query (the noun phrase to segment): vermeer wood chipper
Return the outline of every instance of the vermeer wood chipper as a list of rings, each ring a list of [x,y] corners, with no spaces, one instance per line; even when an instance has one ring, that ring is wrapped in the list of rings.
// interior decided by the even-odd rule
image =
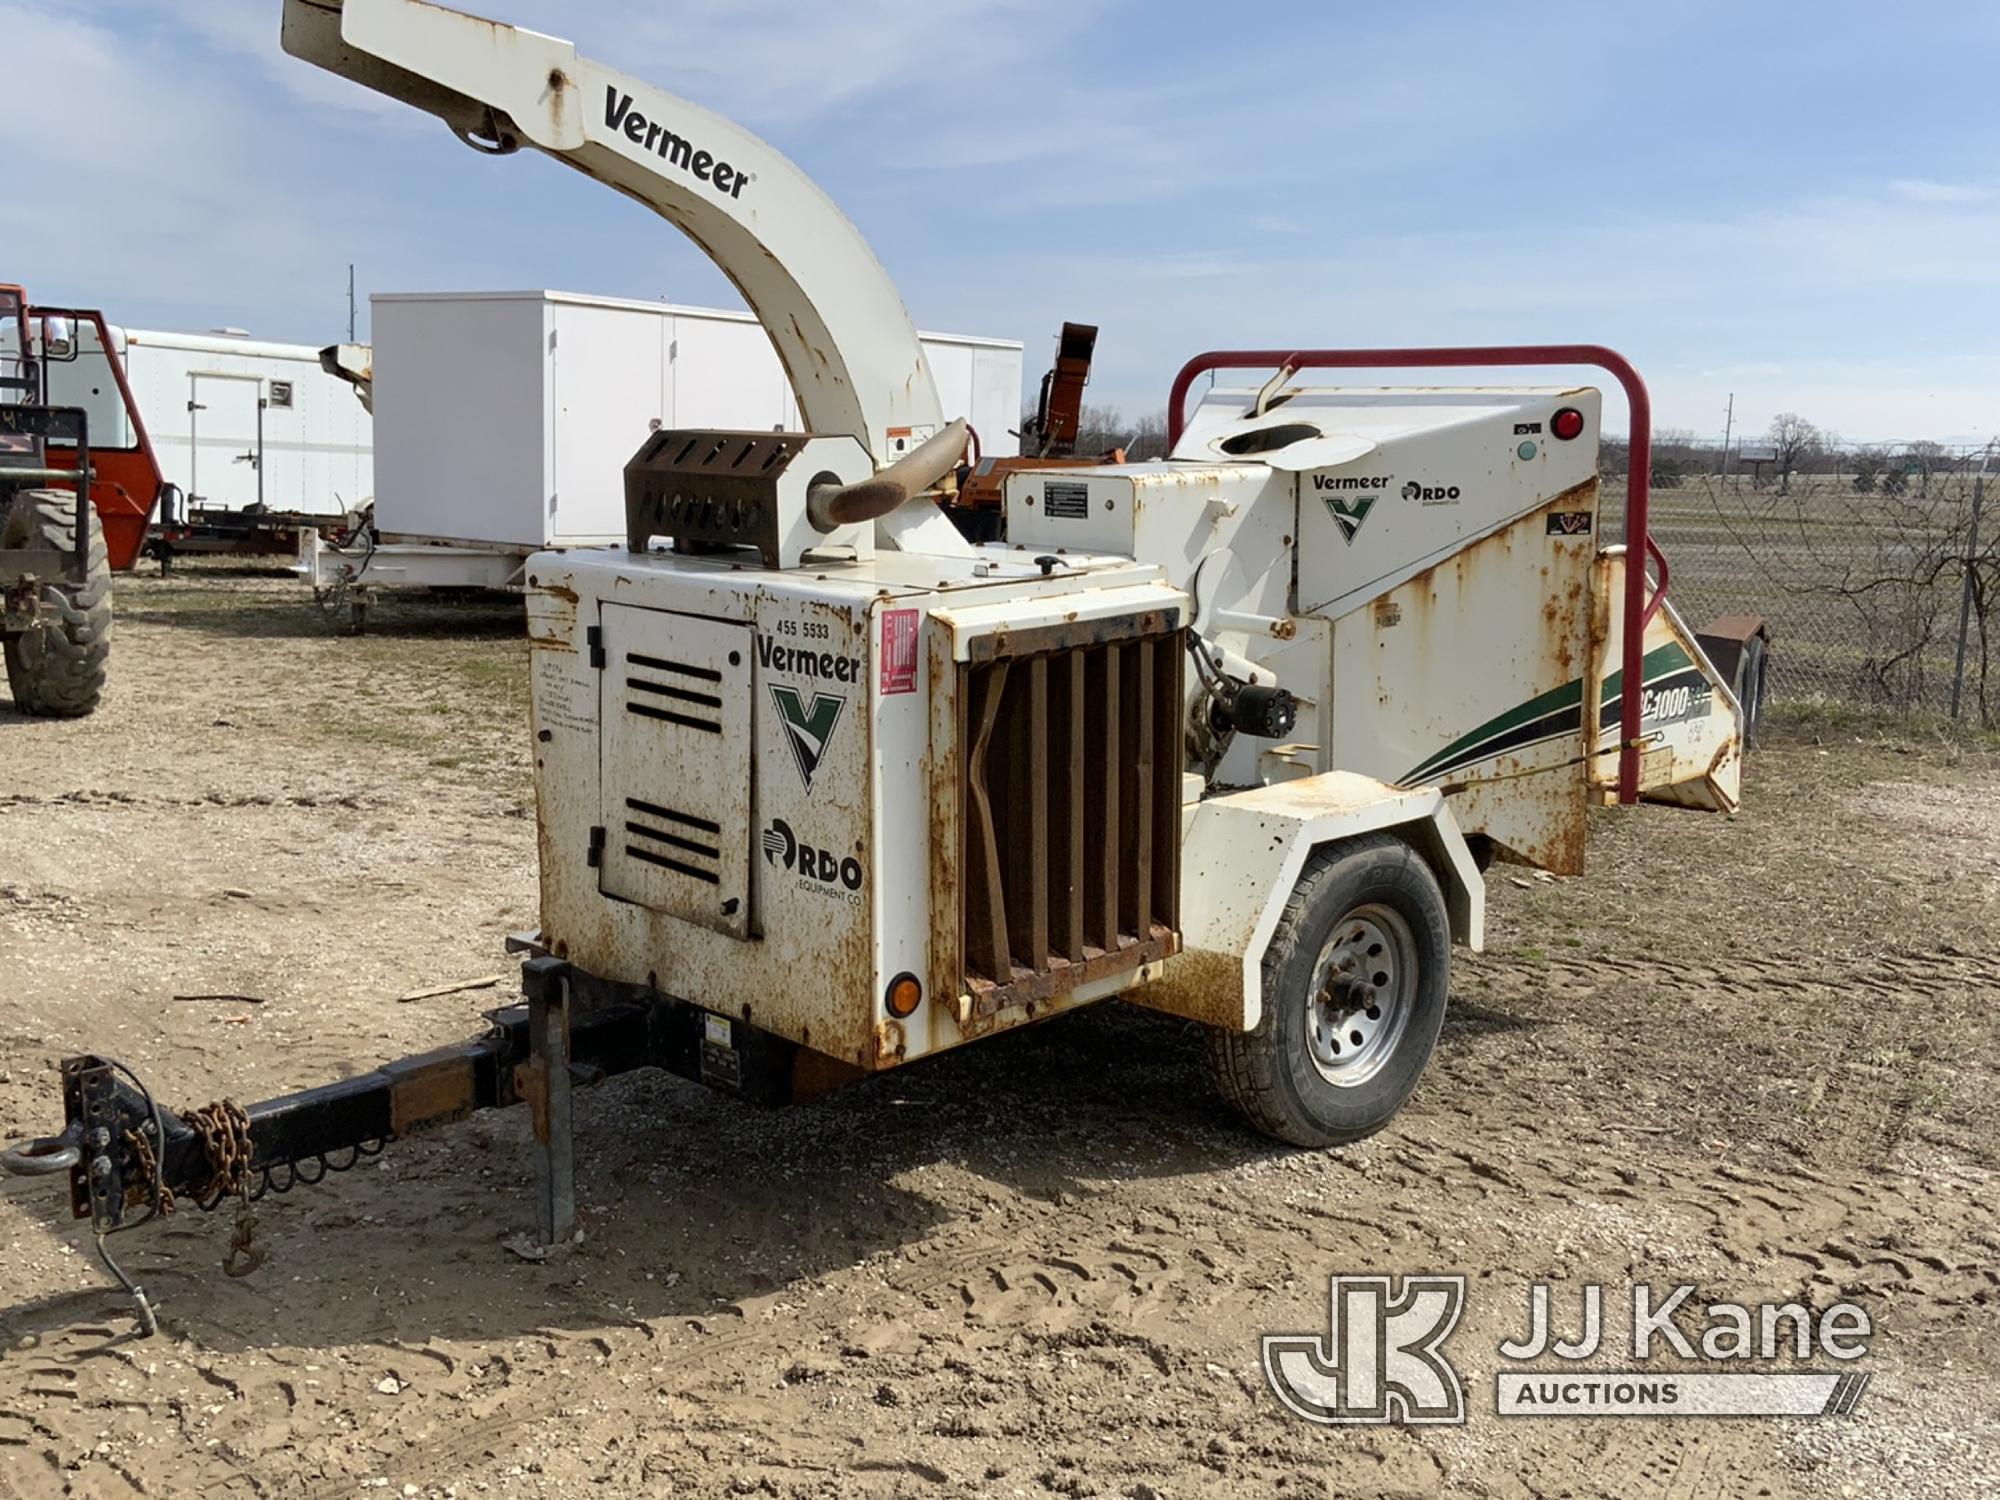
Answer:
[[[657,431],[626,466],[627,544],[540,554],[527,565],[541,900],[521,1005],[476,1040],[250,1109],[165,1110],[112,1060],[86,1055],[64,1065],[66,1131],[11,1152],[12,1169],[67,1174],[76,1212],[103,1233],[152,1215],[168,1190],[206,1200],[279,1186],[481,1108],[527,1103],[533,1114],[542,1237],[569,1233],[571,1086],[654,1065],[764,1103],[784,1103],[1114,996],[1208,1026],[1219,1087],[1256,1128],[1301,1147],[1347,1142],[1385,1125],[1417,1085],[1444,1018],[1452,944],[1481,945],[1484,866],[1496,857],[1569,874],[1582,868],[1586,806],[1651,797],[1699,808],[1733,808],[1741,772],[1738,698],[1663,598],[1664,569],[1647,570],[1645,388],[1604,349],[1249,351],[1194,360],[1174,388],[1172,454],[1165,462],[1021,470],[1004,481],[1004,541],[968,543],[935,492],[966,450],[965,424],[944,413],[902,299],[855,228],[791,162],[731,122],[583,58],[567,43],[412,0],[286,0],[288,51],[437,115],[482,152],[537,148],[651,207],[690,235],[738,285],[784,358],[806,432]],[[1625,547],[1600,543],[1599,393],[1587,387],[1314,388],[1296,380],[1304,367],[1605,364],[1628,388],[1634,420]],[[1215,383],[1187,410],[1191,383],[1209,369],[1254,369],[1243,386]]]

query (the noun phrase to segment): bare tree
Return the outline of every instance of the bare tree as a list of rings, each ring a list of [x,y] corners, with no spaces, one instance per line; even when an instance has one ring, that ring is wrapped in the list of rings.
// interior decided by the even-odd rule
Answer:
[[[1840,452],[1826,446],[1795,461],[1789,496],[1751,494],[1704,480],[1712,521],[1742,549],[1747,578],[1718,567],[1706,580],[1699,576],[1706,562],[1684,569],[1676,584],[1687,608],[1691,588],[1709,587],[1706,608],[1753,608],[1803,648],[1778,656],[1785,690],[1826,692],[1912,711],[1935,705],[1954,678],[1962,602],[1967,604],[1964,694],[1977,721],[1990,726],[2000,714],[1993,690],[2000,649],[2000,537],[1986,531],[1971,545],[1972,466],[1941,445],[1926,445],[1935,471],[1928,498],[1907,478],[1922,472],[1904,444],[1863,444]]]
[[[1795,413],[1781,413],[1772,420],[1768,432],[1768,437],[1774,451],[1775,466],[1780,477],[1780,492],[1789,492],[1791,475],[1803,459],[1816,450],[1821,442],[1821,434],[1815,425]]]
[[[1920,496],[1927,495],[1932,475],[1948,467],[1950,455],[1944,445],[1933,441],[1916,441],[1906,445],[1903,455],[1903,465],[1906,473],[1918,475]]]
[[[1891,461],[1888,452],[1882,445],[1865,445],[1855,451],[1853,460],[1854,468],[1853,487],[1856,492],[1865,494],[1875,492],[1878,483],[1889,467]]]
[[[1679,488],[1689,476],[1701,473],[1707,459],[1699,447],[1696,435],[1691,429],[1663,427],[1654,429],[1651,444],[1651,480],[1659,488]]]
[[[1074,452],[1079,458],[1100,458],[1114,452],[1123,452],[1130,463],[1163,459],[1168,452],[1166,415],[1163,410],[1135,420],[1128,420],[1115,406],[1086,404],[1081,408]],[[1023,429],[1035,413],[1030,408],[1023,415]]]
[[[1165,458],[1168,452],[1166,414],[1162,412],[1139,419],[1134,425],[1126,447],[1128,459],[1134,462],[1150,461]]]
[[[1131,429],[1120,411],[1114,406],[1086,404],[1081,408],[1075,451],[1079,456],[1095,457],[1124,447]]]

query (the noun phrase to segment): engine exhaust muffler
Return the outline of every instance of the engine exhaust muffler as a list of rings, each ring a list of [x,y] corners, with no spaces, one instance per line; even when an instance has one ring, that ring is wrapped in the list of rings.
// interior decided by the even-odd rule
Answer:
[[[806,514],[814,528],[825,534],[838,527],[875,521],[889,514],[913,498],[933,488],[952,469],[966,449],[969,423],[962,418],[953,421],[892,465],[865,479],[844,485],[823,485],[810,491]]]

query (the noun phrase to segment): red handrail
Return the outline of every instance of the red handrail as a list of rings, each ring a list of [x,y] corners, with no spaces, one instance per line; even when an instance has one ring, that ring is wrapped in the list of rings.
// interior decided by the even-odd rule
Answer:
[[[1620,714],[1619,802],[1629,804],[1638,802],[1644,630],[1663,600],[1668,578],[1667,562],[1648,531],[1651,414],[1649,393],[1638,371],[1618,352],[1597,344],[1517,346],[1214,351],[1191,358],[1175,378],[1168,407],[1168,448],[1170,453],[1184,432],[1186,398],[1199,375],[1221,369],[1381,368],[1404,369],[1538,365],[1593,366],[1616,376],[1627,396],[1630,415]],[[1659,586],[1647,594],[1647,558],[1659,566]],[[1594,711],[1586,691],[1586,712]]]
[[[101,354],[108,365],[143,464],[130,457],[131,450],[114,450],[108,442],[95,446],[93,465],[101,470],[130,466],[125,477],[129,489],[109,482],[109,476],[100,477],[91,491],[105,533],[112,571],[124,571],[135,565],[149,533],[165,480],[144,418],[130,383],[125,361],[121,359],[101,309],[50,308],[37,305],[28,309],[29,316],[55,316],[94,326]],[[98,503],[99,486],[107,486],[115,495],[122,493],[127,501],[124,508]],[[123,464],[114,462],[119,451],[127,454]]]

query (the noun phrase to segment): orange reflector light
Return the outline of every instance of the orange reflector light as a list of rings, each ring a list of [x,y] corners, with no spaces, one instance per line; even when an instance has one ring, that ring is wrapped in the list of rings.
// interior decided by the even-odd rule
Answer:
[[[905,972],[891,981],[887,989],[885,999],[886,1007],[891,1015],[900,1019],[910,1017],[919,1006],[922,996],[920,981],[912,974]]]

